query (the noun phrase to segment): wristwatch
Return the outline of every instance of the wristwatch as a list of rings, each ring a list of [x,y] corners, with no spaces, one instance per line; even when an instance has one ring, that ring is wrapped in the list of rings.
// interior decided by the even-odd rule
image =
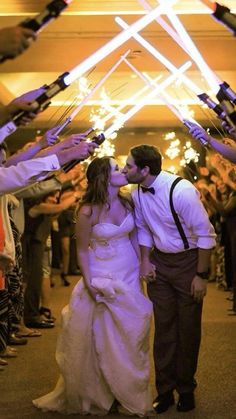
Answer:
[[[209,271],[205,271],[203,272],[196,272],[196,275],[203,279],[206,279],[204,280],[208,279],[209,275]]]

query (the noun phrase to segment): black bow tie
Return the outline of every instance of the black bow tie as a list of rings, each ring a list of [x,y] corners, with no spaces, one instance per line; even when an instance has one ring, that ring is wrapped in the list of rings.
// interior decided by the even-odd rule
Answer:
[[[155,189],[152,187],[148,188],[148,187],[141,186],[141,189],[143,193],[149,192],[154,195],[155,195]]]

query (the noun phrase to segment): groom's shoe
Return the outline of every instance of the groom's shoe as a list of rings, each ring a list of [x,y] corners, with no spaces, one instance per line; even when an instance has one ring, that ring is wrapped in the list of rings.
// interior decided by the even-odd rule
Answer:
[[[175,401],[174,399],[173,392],[172,391],[168,391],[168,392],[161,394],[153,401],[153,407],[157,414],[158,412],[159,414],[164,412],[167,411],[170,406],[174,405]]]
[[[186,412],[194,409],[195,407],[195,403],[194,394],[193,392],[189,392],[187,393],[183,393],[179,395],[179,400],[177,404],[177,411],[182,412]]]

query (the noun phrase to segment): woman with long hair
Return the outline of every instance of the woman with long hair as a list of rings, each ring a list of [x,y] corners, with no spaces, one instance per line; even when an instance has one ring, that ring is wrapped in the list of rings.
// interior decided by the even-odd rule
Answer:
[[[149,389],[149,359],[148,354],[150,321],[152,312],[152,305],[142,292],[139,273],[139,260],[135,237],[135,228],[132,205],[129,199],[120,193],[120,187],[127,185],[127,180],[112,157],[94,158],[87,170],[87,188],[78,208],[77,219],[77,251],[79,264],[83,278],[74,288],[69,305],[64,308],[62,313],[63,319],[62,329],[58,342],[56,356],[61,373],[57,386],[51,393],[34,401],[34,405],[44,410],[51,410],[69,414],[75,413],[80,414],[104,415],[116,407],[120,412],[144,416],[151,408]]]

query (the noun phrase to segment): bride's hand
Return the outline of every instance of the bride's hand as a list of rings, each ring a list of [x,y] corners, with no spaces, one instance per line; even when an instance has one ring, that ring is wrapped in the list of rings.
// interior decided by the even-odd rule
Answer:
[[[156,276],[155,265],[154,265],[148,260],[148,261],[146,260],[142,262],[140,272],[140,279],[145,281],[146,283],[153,282],[156,280]]]
[[[96,302],[97,302],[97,296],[100,296],[101,295],[94,287],[90,285],[91,286],[87,287],[90,297]]]

